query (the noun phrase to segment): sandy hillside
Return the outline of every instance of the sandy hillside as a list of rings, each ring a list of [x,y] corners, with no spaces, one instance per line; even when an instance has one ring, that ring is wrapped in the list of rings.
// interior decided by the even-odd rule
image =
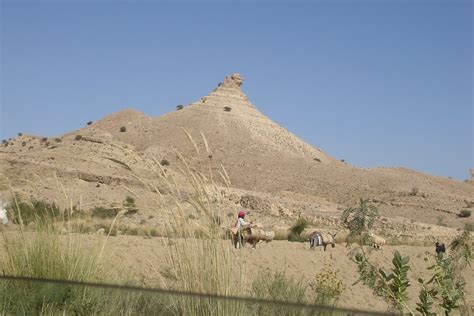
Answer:
[[[157,164],[162,163],[166,173],[177,176],[178,166],[176,151],[182,153],[192,165],[198,168],[205,166],[204,174],[209,176],[209,170],[213,170],[214,181],[224,184],[218,174],[224,167],[231,181],[232,198],[229,198],[229,212],[239,207],[258,212],[262,217],[279,218],[286,224],[301,214],[308,217],[326,218],[335,225],[342,209],[355,203],[361,198],[368,198],[378,206],[383,216],[393,219],[399,218],[411,222],[422,222],[460,228],[472,220],[455,216],[462,209],[474,210],[474,186],[471,180],[464,182],[424,174],[401,168],[382,168],[362,169],[343,163],[301,140],[257,110],[241,89],[243,79],[238,73],[227,77],[211,93],[194,103],[159,117],[152,117],[132,109],[114,113],[96,122],[90,122],[82,129],[52,138],[24,135],[5,141],[0,148],[0,193],[7,200],[13,191],[23,192],[25,196],[32,196],[69,205],[71,200],[85,210],[98,206],[119,206],[127,195],[134,195],[144,216],[158,216],[152,197],[155,186],[160,189]]]

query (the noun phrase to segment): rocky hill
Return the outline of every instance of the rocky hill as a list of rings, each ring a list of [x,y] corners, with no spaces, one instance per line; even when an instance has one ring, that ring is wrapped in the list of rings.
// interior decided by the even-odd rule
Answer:
[[[289,220],[301,213],[318,218],[336,218],[344,207],[352,205],[362,198],[368,198],[378,205],[384,216],[415,221],[461,227],[469,220],[455,216],[459,211],[474,206],[474,188],[471,183],[433,176],[402,168],[381,168],[361,169],[339,161],[303,141],[261,113],[249,100],[241,89],[243,79],[238,73],[227,77],[208,95],[191,104],[179,107],[174,111],[158,117],[151,117],[130,108],[110,115],[79,130],[52,138],[23,135],[4,142],[0,149],[3,195],[16,190],[47,199],[61,200],[65,195],[77,201],[85,208],[100,204],[119,204],[130,191],[139,197],[138,202],[147,215],[154,212],[152,191],[146,183],[157,178],[156,173],[149,170],[152,162],[161,162],[168,172],[178,175],[177,151],[189,158],[193,166],[208,165],[215,175],[225,167],[231,181],[231,193],[228,207],[253,209],[263,218],[267,215],[274,222]]]

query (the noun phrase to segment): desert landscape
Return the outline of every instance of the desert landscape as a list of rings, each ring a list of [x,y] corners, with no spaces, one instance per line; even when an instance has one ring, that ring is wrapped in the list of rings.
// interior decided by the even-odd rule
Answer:
[[[343,290],[336,295],[337,307],[383,312],[392,311],[383,297],[361,282],[354,285],[360,276],[351,251],[359,247],[367,251],[367,261],[389,271],[395,251],[410,257],[408,302],[406,307],[415,312],[421,287],[417,278],[429,279],[433,273],[427,268],[435,261],[435,240],[446,244],[448,255],[455,252],[448,245],[466,230],[471,248],[474,223],[470,215],[474,208],[474,171],[466,182],[430,175],[403,168],[359,168],[337,159],[306,143],[261,113],[242,91],[243,76],[235,73],[228,76],[211,92],[192,104],[182,105],[162,116],[152,117],[133,109],[126,109],[93,122],[85,122],[84,128],[54,137],[20,134],[14,138],[4,140],[0,149],[0,197],[7,205],[10,223],[2,228],[3,236],[1,258],[4,271],[11,271],[12,239],[23,238],[34,244],[43,217],[53,218],[54,233],[60,239],[72,238],[91,248],[105,244],[101,263],[116,274],[125,273],[141,286],[192,290],[181,283],[184,276],[175,264],[182,261],[184,250],[200,249],[187,260],[198,265],[210,265],[212,275],[225,268],[234,295],[251,296],[254,283],[261,275],[283,273],[289,278],[301,281],[308,296],[317,275],[329,267],[341,282]],[[372,250],[372,242],[346,245],[351,226],[342,219],[346,209],[362,207],[363,201],[380,212],[373,224],[362,224],[385,240],[380,250]],[[231,245],[227,231],[242,209],[255,224],[274,233],[274,241],[236,249]],[[465,303],[452,313],[470,313],[474,304],[474,267],[468,266],[461,272],[466,284],[463,288]],[[336,233],[335,247],[309,249],[309,234],[315,230]],[[212,240],[210,253],[206,253],[207,240]],[[218,286],[216,294],[230,294]],[[203,286],[202,292],[213,292],[211,288]],[[220,257],[212,262],[207,255]],[[243,275],[244,281],[235,285]]]

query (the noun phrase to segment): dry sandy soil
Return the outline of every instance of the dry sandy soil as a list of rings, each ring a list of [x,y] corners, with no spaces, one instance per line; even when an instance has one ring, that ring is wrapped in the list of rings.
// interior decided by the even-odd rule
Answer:
[[[246,283],[250,284],[259,273],[270,272],[285,272],[296,279],[304,278],[306,284],[313,280],[318,272],[325,266],[329,266],[335,270],[346,286],[339,303],[340,307],[352,308],[375,311],[387,311],[387,306],[381,299],[374,297],[371,291],[365,286],[361,284],[352,285],[357,279],[356,265],[350,261],[348,254],[348,248],[339,244],[334,248],[328,248],[325,253],[321,248],[310,251],[308,243],[302,243],[283,241],[274,241],[270,243],[260,243],[255,251],[247,246],[241,250],[234,249],[228,240],[223,242],[235,258],[234,263],[244,267]],[[166,279],[167,257],[169,253],[167,244],[169,240],[161,238],[153,238],[149,239],[135,236],[108,237],[105,258],[107,266],[114,271],[126,271],[147,286],[156,286]],[[385,268],[390,268],[394,251],[398,250],[401,254],[410,256],[410,262],[411,270],[409,274],[412,285],[410,292],[411,307],[418,301],[418,277],[428,278],[430,274],[426,268],[429,264],[424,259],[428,253],[433,254],[433,247],[393,246],[386,246],[382,250],[369,253],[371,261]],[[474,265],[466,270],[465,276],[468,281],[466,288],[467,301],[474,307]],[[84,239],[90,246],[102,244],[106,237],[93,235],[84,235]]]

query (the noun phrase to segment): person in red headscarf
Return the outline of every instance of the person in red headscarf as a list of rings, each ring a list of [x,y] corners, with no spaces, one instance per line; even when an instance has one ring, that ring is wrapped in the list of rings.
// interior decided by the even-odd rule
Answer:
[[[235,247],[239,249],[239,248],[243,247],[243,239],[242,230],[246,227],[250,225],[251,223],[250,221],[248,222],[245,221],[245,215],[246,215],[245,211],[239,211],[238,213],[238,217],[235,226],[237,229],[237,239],[235,245]]]

